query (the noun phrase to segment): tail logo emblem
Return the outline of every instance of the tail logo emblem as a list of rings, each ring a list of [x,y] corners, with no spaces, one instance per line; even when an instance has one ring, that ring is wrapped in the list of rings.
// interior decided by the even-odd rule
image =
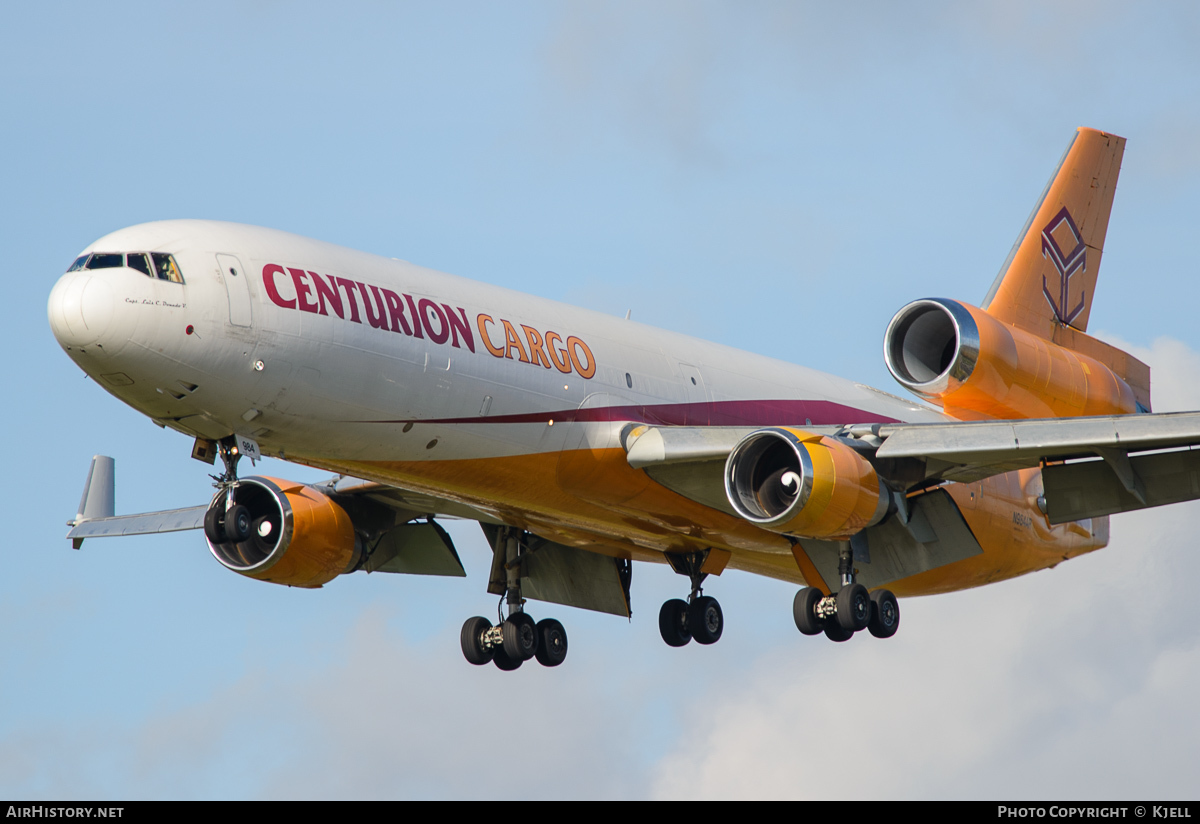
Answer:
[[[1049,258],[1059,275],[1059,296],[1057,301],[1051,292],[1045,275],[1043,275],[1043,293],[1058,320],[1065,325],[1070,324],[1085,308],[1086,294],[1081,294],[1078,305],[1068,313],[1065,313],[1069,298],[1069,281],[1072,275],[1081,270],[1086,272],[1086,245],[1067,208],[1065,206],[1042,230],[1042,252],[1044,258]],[[1067,230],[1059,235],[1069,233],[1075,244],[1069,253],[1064,253],[1053,234],[1059,231],[1064,223]]]

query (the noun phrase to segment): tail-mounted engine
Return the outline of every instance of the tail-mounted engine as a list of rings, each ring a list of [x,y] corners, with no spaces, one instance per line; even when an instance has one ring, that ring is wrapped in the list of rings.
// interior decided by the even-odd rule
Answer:
[[[232,506],[226,491],[218,493],[205,516],[205,536],[213,555],[225,567],[252,578],[292,586],[315,588],[323,585],[338,575],[355,569],[361,556],[350,517],[337,503],[321,493],[302,484],[264,477],[250,477],[238,481],[232,492]]]
[[[839,539],[846,538],[882,520],[887,513],[891,496],[870,463],[850,447],[834,439],[792,428],[770,428],[751,433],[741,440],[729,454],[725,469],[725,486],[727,497],[737,513],[748,520],[773,532],[820,539]]]
[[[923,299],[904,306],[889,323],[885,336],[884,353],[887,367],[897,381],[917,395],[941,404],[947,413],[960,418],[1026,418],[1126,414],[1138,411],[1134,391],[1113,369],[1097,359],[1002,322],[977,307],[946,299]],[[1110,349],[1098,341],[1093,348]]]

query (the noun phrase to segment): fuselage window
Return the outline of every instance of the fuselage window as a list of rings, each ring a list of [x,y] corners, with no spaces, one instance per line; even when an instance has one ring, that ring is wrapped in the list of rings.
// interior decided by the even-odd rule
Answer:
[[[127,267],[140,272],[149,277],[153,276],[145,254],[143,253],[131,253],[126,256],[127,262]]]
[[[121,254],[116,254],[100,253],[102,254],[92,254],[86,265],[86,269],[90,270],[112,268],[121,268],[124,264],[124,256]]]
[[[83,269],[88,259],[89,255],[83,255],[76,259],[69,269],[66,271],[71,272],[77,271]]]
[[[625,377],[628,389],[633,387],[632,377],[630,373],[625,373]]]
[[[184,282],[180,271],[172,255],[163,253],[151,253],[154,265],[156,276],[160,279],[182,284]]]

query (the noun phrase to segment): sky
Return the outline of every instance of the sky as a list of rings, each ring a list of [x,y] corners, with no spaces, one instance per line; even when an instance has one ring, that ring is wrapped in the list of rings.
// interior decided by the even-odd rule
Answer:
[[[25,3],[8,8],[0,67],[0,241],[10,257],[0,336],[9,364],[0,578],[0,796],[40,799],[513,798],[808,798],[1193,799],[1200,795],[1199,628],[1189,617],[1200,561],[1195,545],[1196,503],[1115,516],[1110,547],[1050,570],[977,590],[903,601],[899,635],[838,644],[797,634],[791,620],[793,586],[732,571],[705,584],[725,610],[726,632],[715,646],[665,647],[654,620],[662,600],[686,595],[686,580],[655,564],[634,569],[632,621],[537,603],[533,614],[564,622],[570,655],[559,669],[471,667],[457,648],[462,620],[496,611],[486,589],[489,549],[474,523],[448,522],[469,577],[449,580],[355,573],[310,593],[233,575],[211,558],[198,532],[89,542],[76,553],[65,539],[93,453],[116,458],[119,513],[196,505],[210,496],[209,467],[190,459],[190,440],[154,425],[86,379],[52,339],[44,310],[50,289],[81,248],[110,231],[149,220],[196,217],[275,227],[648,323],[807,365],[898,393],[880,357],[884,326],[905,302],[931,295],[980,302],[1076,127],[1097,127],[1129,138],[1089,329],[1152,365],[1155,411],[1200,409],[1200,329],[1195,320],[1197,264],[1190,254],[1200,210],[1200,17],[1194,3],[1008,2],[990,3],[617,2],[411,3]],[[263,473],[316,481],[321,473],[268,460]]]

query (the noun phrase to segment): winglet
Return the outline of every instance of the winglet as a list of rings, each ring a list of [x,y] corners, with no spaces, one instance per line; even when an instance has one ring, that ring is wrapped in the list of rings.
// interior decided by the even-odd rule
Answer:
[[[68,524],[73,526],[88,520],[115,517],[115,462],[113,458],[97,454],[93,459],[85,485],[76,518]],[[82,544],[83,538],[75,538],[72,546],[78,550]]]
[[[1080,128],[1025,226],[982,305],[992,316],[1051,341],[1057,327],[1069,326],[1078,331],[1086,331],[1126,139],[1093,129]]]

